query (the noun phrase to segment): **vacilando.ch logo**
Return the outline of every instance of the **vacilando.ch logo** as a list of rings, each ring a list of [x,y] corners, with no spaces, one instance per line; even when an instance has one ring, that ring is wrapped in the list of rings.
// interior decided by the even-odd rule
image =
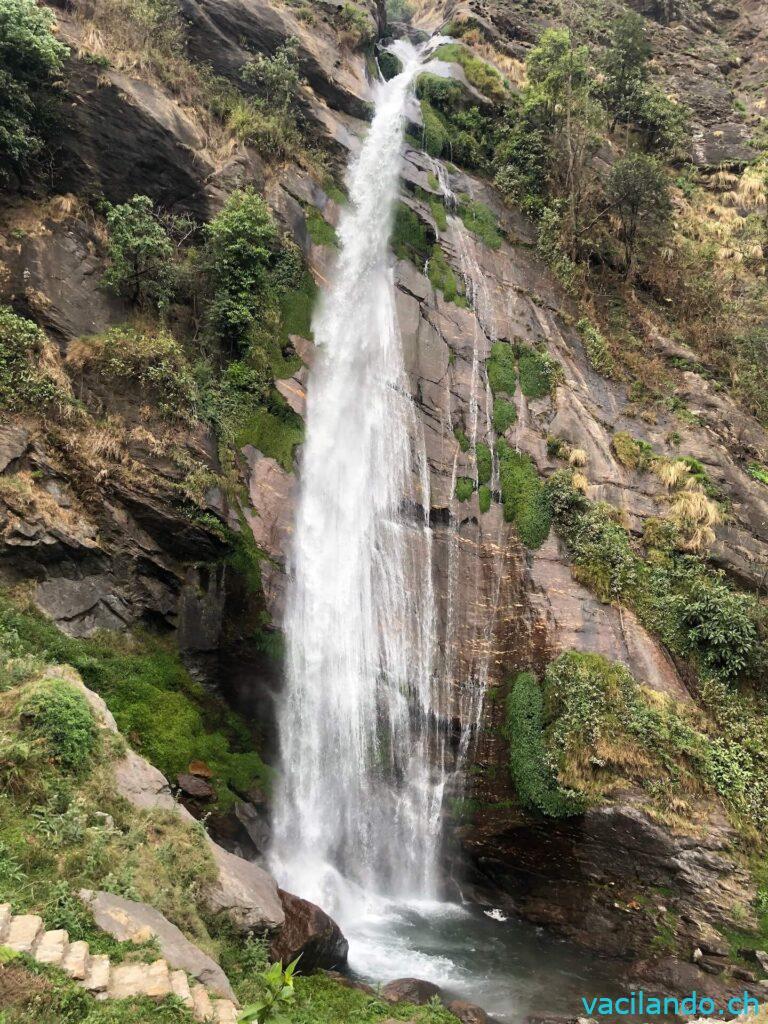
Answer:
[[[724,1006],[718,1007],[712,998],[698,994],[695,990],[689,995],[682,998],[649,994],[640,988],[620,997],[595,996],[591,998],[582,997],[582,1005],[587,1016],[600,1018],[613,1017],[715,1017],[730,1018],[757,1015],[760,1009],[758,1001],[745,990],[743,994],[727,999]]]

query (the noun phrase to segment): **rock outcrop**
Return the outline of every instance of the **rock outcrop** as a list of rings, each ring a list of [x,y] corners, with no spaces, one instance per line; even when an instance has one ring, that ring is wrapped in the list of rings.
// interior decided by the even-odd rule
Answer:
[[[273,958],[287,964],[300,957],[300,968],[305,974],[317,969],[336,970],[347,964],[348,943],[334,921],[319,906],[282,890],[278,890],[286,920],[278,935],[270,944],[270,953]]]

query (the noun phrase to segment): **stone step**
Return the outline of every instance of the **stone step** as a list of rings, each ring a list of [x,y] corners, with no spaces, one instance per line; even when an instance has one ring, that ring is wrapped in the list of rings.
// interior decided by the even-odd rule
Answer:
[[[31,953],[43,931],[43,922],[41,917],[37,915],[18,915],[11,919],[6,939],[4,944],[15,951],[25,953]]]
[[[147,964],[133,963],[127,964],[121,963],[111,967],[109,978],[108,995],[109,999],[125,999],[145,995],[147,980]]]
[[[12,917],[10,904],[2,904],[0,907],[0,944],[4,944],[7,931]]]
[[[196,1021],[201,1022],[205,1022],[213,1019],[213,1007],[208,993],[202,984],[197,984],[192,987],[191,993],[193,1001],[193,1015]]]
[[[218,1024],[237,1024],[238,1012],[233,1002],[226,999],[218,999],[213,1001],[214,1021]]]
[[[69,937],[66,930],[51,930],[44,933],[34,952],[35,959],[42,964],[61,965],[69,945]]]
[[[163,959],[159,959],[148,966],[147,981],[145,993],[148,997],[153,998],[161,999],[170,995],[172,991],[168,963]]]
[[[73,980],[82,981],[86,978],[89,966],[90,956],[88,943],[80,940],[71,943],[65,953],[61,966],[62,968]]]
[[[109,985],[110,971],[110,961],[107,955],[99,954],[91,957],[84,983],[84,987],[90,991],[96,993],[106,993]]]
[[[182,970],[177,970],[172,972],[170,977],[172,993],[189,1009],[193,1009],[193,1002],[188,979],[186,973]]]

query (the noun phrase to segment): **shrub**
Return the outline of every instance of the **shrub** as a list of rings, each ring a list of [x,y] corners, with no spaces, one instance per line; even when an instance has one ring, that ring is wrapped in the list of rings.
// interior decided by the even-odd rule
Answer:
[[[107,252],[110,264],[102,279],[104,283],[118,294],[145,308],[152,308],[162,312],[167,311],[174,289],[177,276],[174,262],[175,250],[166,227],[154,210],[151,199],[145,195],[136,195],[126,203],[107,206],[106,219],[109,238]]]
[[[537,470],[530,456],[521,453],[510,447],[504,439],[500,438],[495,445],[499,462],[499,479],[505,520],[515,523],[522,542],[529,548],[535,549],[541,546],[548,536],[551,522],[548,494],[539,478]]]
[[[505,394],[511,397],[515,392],[517,384],[515,354],[512,346],[504,342],[495,342],[491,348],[491,353],[487,365],[487,373],[489,385],[494,396],[498,394]]]
[[[361,47],[368,44],[373,39],[373,27],[369,16],[355,4],[346,1],[337,13],[335,23],[340,30],[340,35],[343,41],[348,45],[356,47]]]
[[[581,318],[576,325],[580,333],[589,362],[597,372],[608,377],[613,377],[615,373],[615,364],[606,340],[599,330],[593,326],[587,318]]]
[[[271,408],[263,407],[255,408],[239,422],[234,438],[234,444],[238,449],[250,444],[267,456],[274,459],[288,472],[292,470],[294,450],[304,439],[304,423],[285,403],[280,403],[272,396]]]
[[[296,101],[302,81],[299,67],[298,50],[298,39],[289,38],[271,54],[256,54],[243,68],[241,73],[244,80],[258,89],[271,108],[286,111]]]
[[[464,430],[459,426],[454,427],[454,435],[459,444],[460,450],[463,452],[468,452],[470,445],[470,443]]]
[[[34,358],[40,354],[45,339],[43,333],[32,321],[17,315],[8,306],[0,306],[0,408],[16,411],[30,407],[41,413],[57,396],[57,388],[53,378],[37,369]]]
[[[575,792],[560,788],[545,748],[542,692],[534,674],[524,671],[516,677],[507,699],[505,733],[509,746],[509,761],[510,773],[520,799],[523,804],[549,817],[562,818],[580,813],[586,808],[584,803]]]
[[[490,508],[492,495],[490,487],[484,484],[478,488],[478,496],[479,508],[481,513],[487,513]]]
[[[52,125],[54,81],[62,74],[69,49],[55,38],[52,30],[54,21],[52,13],[31,0],[3,0],[0,4],[0,177],[7,177],[9,172],[21,173],[41,154]]]
[[[70,683],[61,679],[44,679],[25,694],[19,704],[17,710],[23,729],[46,743],[51,757],[65,769],[71,771],[82,771],[89,763],[96,744],[96,732],[91,711],[85,696]]]
[[[426,99],[421,99],[421,109],[423,125],[423,145],[426,152],[434,157],[439,157],[448,146],[449,136],[448,131],[442,119]]]
[[[513,403],[501,398],[494,398],[492,420],[494,430],[498,435],[502,435],[516,422],[517,416],[516,408]]]
[[[433,58],[449,62],[458,63],[464,71],[468,81],[484,95],[496,103],[503,103],[507,96],[503,81],[497,69],[474,54],[464,45],[457,43],[447,43],[441,45],[433,54]]]
[[[474,491],[474,482],[471,478],[463,477],[458,477],[456,481],[455,490],[455,496],[458,501],[463,502],[468,501],[471,497]]]
[[[562,378],[562,369],[559,363],[543,352],[538,351],[526,346],[518,346],[518,355],[519,375],[521,391],[526,397],[535,399],[544,397],[550,394]]]
[[[197,390],[188,361],[180,345],[167,331],[161,330],[151,333],[128,327],[110,329],[102,338],[90,339],[88,345],[79,358],[86,362],[92,362],[105,377],[134,384],[136,393],[147,399],[153,399],[162,414],[168,416],[187,416],[197,407]]]
[[[649,468],[653,459],[653,450],[648,443],[634,438],[627,433],[619,431],[612,437],[612,447],[618,460],[624,467],[643,471]]]
[[[476,455],[477,475],[479,484],[486,484],[491,480],[493,463],[491,450],[487,445],[482,442],[478,442],[476,446]]]

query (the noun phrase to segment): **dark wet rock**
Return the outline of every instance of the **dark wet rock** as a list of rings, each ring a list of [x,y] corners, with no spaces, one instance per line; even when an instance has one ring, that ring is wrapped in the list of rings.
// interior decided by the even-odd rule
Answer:
[[[463,1024],[490,1024],[489,1017],[482,1008],[474,1004],[461,1000],[453,1000],[445,1004],[446,1008]]]
[[[284,924],[270,945],[270,954],[273,960],[281,960],[285,965],[300,956],[300,967],[303,974],[318,969],[332,969],[343,967],[347,961],[348,944],[337,924],[322,910],[314,904],[282,890],[278,890],[285,915]]]
[[[245,830],[255,849],[261,853],[266,853],[271,836],[271,829],[266,815],[249,802],[238,802],[235,806],[234,813],[238,821]]]
[[[8,423],[0,425],[0,473],[4,472],[13,462],[21,457],[27,451],[29,439],[29,431],[22,426]]]
[[[177,775],[177,784],[179,788],[185,795],[198,799],[207,800],[215,797],[215,791],[211,785],[204,779],[192,774],[186,773],[181,773]]]
[[[439,987],[432,983],[421,979],[411,978],[402,978],[390,982],[383,986],[381,990],[382,997],[391,1003],[404,1002],[412,1003],[416,1005],[426,1005],[432,999],[441,995]]]

